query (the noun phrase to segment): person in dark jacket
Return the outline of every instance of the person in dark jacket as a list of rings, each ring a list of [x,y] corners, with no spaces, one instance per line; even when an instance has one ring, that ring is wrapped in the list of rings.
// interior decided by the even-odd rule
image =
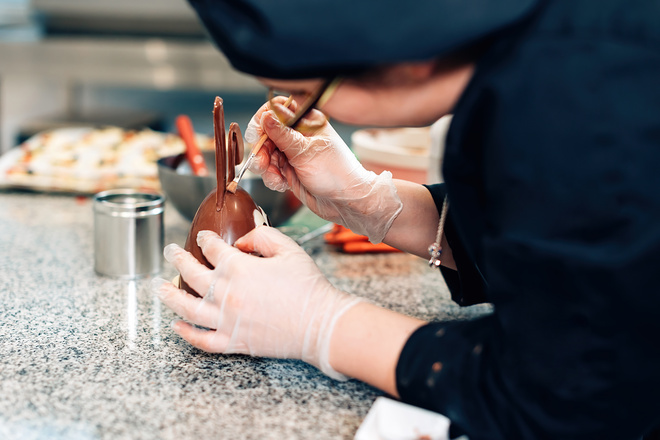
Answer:
[[[174,331],[206,351],[304,359],[334,378],[355,377],[404,400],[450,417],[453,432],[467,434],[470,439],[639,439],[660,425],[660,162],[660,4],[654,1],[516,0],[377,2],[266,0],[190,0],[215,41],[236,68],[259,78],[267,86],[291,93],[296,99],[289,109],[279,98],[259,109],[245,136],[254,140],[264,133],[269,137],[253,168],[272,189],[290,189],[318,215],[417,255],[426,255],[429,244],[454,298],[462,306],[488,300],[495,307],[492,315],[465,322],[427,323],[367,304],[332,287],[295,243],[271,228],[258,228],[229,247],[215,233],[202,233],[198,240],[215,270],[207,270],[174,244],[166,248],[166,256],[204,298],[193,298],[168,283],[158,283],[159,296],[187,321],[210,328],[206,331],[180,320]],[[309,112],[293,130],[285,126],[310,94],[323,96],[318,108],[333,119],[361,125],[426,125],[452,112],[443,166],[445,185],[418,185],[365,171],[317,109]]]

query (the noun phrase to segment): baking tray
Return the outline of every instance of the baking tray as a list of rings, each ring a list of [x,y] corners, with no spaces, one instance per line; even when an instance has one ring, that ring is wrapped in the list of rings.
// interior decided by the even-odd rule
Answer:
[[[126,188],[160,191],[156,161],[161,157],[182,153],[185,147],[180,137],[174,134],[154,131],[149,129],[137,130],[127,130],[117,127],[70,127],[39,133],[0,157],[0,188],[13,188],[52,192],[68,192],[80,194],[93,194],[107,189]],[[213,150],[213,141],[209,136],[197,135],[197,142],[202,150]]]

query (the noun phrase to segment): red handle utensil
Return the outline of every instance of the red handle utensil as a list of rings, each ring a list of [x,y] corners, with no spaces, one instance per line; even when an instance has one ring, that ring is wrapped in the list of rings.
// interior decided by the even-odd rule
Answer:
[[[185,115],[179,115],[176,119],[175,123],[178,131],[185,144],[185,151],[186,157],[191,166],[194,175],[201,176],[206,176],[210,174],[204,160],[203,156],[195,140],[195,133],[190,118]]]

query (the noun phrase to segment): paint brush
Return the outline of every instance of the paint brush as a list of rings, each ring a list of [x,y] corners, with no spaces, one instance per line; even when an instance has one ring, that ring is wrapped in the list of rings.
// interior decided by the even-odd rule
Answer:
[[[258,153],[265,142],[268,138],[267,134],[264,133],[254,145],[249,156],[233,180],[228,184],[226,188],[228,192],[235,193],[239,183],[241,179]],[[291,103],[293,99],[291,95],[284,104],[285,107],[288,107]]]

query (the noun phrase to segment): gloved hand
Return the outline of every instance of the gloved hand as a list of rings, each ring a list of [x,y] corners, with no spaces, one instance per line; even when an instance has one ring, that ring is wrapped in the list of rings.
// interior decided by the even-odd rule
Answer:
[[[331,336],[338,318],[361,300],[333,287],[302,248],[276,229],[264,226],[257,228],[235,242],[235,248],[229,245],[213,232],[200,230],[197,240],[205,256],[216,268],[211,271],[178,245],[172,243],[165,248],[165,258],[174,265],[186,282],[203,297],[197,298],[177,288],[171,283],[161,279],[154,280],[152,288],[164,304],[189,322],[179,321],[172,327],[179,335],[196,347],[209,352],[249,354],[255,356],[301,359],[317,367],[330,377],[340,380],[347,379],[332,368],[328,359]],[[191,323],[208,328],[202,330]],[[249,254],[259,253],[265,258]]]
[[[307,206],[320,217],[347,227],[356,233],[368,236],[371,242],[380,243],[403,207],[393,182],[391,173],[386,171],[378,175],[364,168],[319,110],[314,110],[302,120],[295,131],[280,122],[292,118],[294,113],[283,105],[283,99],[275,99],[272,107],[267,102],[252,118],[244,135],[247,142],[256,142],[265,131],[269,138],[261,149],[257,158],[252,162],[251,171],[261,175],[267,187],[279,191],[290,189]]]

